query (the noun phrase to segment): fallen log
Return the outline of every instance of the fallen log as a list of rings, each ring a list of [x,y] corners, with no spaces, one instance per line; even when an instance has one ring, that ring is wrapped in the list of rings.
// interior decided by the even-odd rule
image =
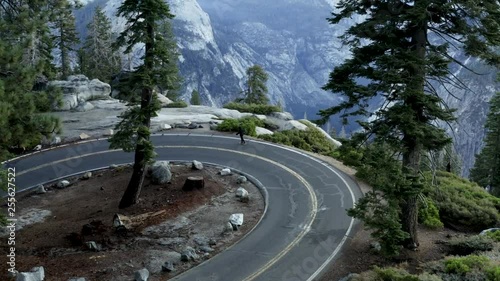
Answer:
[[[113,220],[113,227],[118,230],[124,230],[122,229],[130,230],[135,228],[139,226],[145,222],[146,220],[163,214],[166,213],[166,210],[163,210],[155,212],[150,212],[133,216],[127,216],[119,214],[115,214]]]

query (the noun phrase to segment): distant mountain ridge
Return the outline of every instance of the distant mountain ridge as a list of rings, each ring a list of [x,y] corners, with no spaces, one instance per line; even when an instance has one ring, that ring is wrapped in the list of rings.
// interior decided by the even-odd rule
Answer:
[[[315,119],[317,111],[338,103],[340,98],[331,93],[321,90],[333,68],[349,56],[349,50],[341,46],[338,36],[359,18],[344,21],[338,26],[331,25],[326,21],[338,0],[167,0],[175,16],[174,29],[182,55],[180,59],[180,69],[185,81],[182,98],[188,100],[193,89],[199,90],[204,105],[221,106],[239,96],[244,86],[246,69],[254,64],[260,64],[269,74],[268,85],[271,103],[280,103],[297,118],[302,118],[306,114],[311,119]],[[482,146],[483,126],[487,112],[487,103],[495,91],[500,91],[500,86],[494,83],[494,71],[483,66],[475,60],[469,59],[466,64],[474,69],[483,70],[487,75],[477,76],[462,68],[452,67],[456,75],[464,80],[472,91],[457,89],[452,90],[453,95],[463,97],[458,101],[443,89],[438,90],[442,97],[453,107],[458,108],[457,115],[460,121],[448,130],[454,131],[456,146],[464,162],[464,176],[474,161],[474,155]],[[111,19],[115,31],[122,31],[125,21],[116,17],[115,13],[122,0],[94,0],[76,14],[78,29],[83,32],[95,6],[100,4]],[[332,125],[339,131],[341,125],[339,121],[332,117]],[[141,52],[139,47],[134,55],[134,63],[138,63]],[[459,51],[454,53],[456,57],[462,56]]]

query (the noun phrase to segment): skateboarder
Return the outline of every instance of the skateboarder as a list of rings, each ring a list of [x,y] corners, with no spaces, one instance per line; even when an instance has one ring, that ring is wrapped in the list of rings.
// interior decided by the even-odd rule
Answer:
[[[244,136],[244,131],[241,126],[241,124],[238,128],[238,133],[235,135],[239,135],[241,140],[241,144],[245,144],[246,143],[243,136]]]

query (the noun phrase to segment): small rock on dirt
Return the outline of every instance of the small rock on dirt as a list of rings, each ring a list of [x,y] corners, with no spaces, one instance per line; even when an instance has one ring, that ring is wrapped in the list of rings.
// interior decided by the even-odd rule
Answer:
[[[199,257],[196,253],[195,249],[189,246],[186,246],[182,252],[181,255],[181,261],[187,262],[188,261],[193,260],[193,261],[199,258]]]
[[[86,172],[82,177],[82,179],[87,180],[91,178],[92,176],[92,172]]]
[[[248,197],[249,194],[247,190],[242,187],[239,187],[236,191],[236,197],[240,198],[244,197]]]
[[[58,188],[64,188],[70,185],[70,182],[67,180],[62,180],[58,182],[57,185]]]
[[[94,241],[89,241],[85,243],[88,249],[92,251],[96,251],[96,252],[100,250],[100,248],[98,244]]]
[[[202,170],[203,168],[203,164],[200,162],[196,160],[193,160],[192,165],[192,169],[198,170]]]
[[[174,263],[170,261],[165,262],[162,266],[162,271],[169,272],[175,271]]]
[[[20,272],[16,277],[16,281],[43,281],[45,277],[45,274],[44,269],[41,265],[40,267],[36,267],[32,268],[30,272]]]
[[[83,277],[78,277],[76,278],[72,278],[67,281],[87,281],[87,279]]]
[[[241,184],[247,182],[247,178],[244,176],[239,176],[237,179],[237,184]]]
[[[149,277],[149,271],[145,268],[142,269],[137,271],[136,271],[134,275],[135,281],[147,281]]]
[[[90,136],[84,133],[81,133],[79,136],[81,140],[85,140],[90,138]]]
[[[237,214],[232,214],[229,219],[229,221],[233,228],[233,230],[238,230],[238,229],[243,223],[243,216],[245,216],[241,213],[235,213]]]
[[[214,250],[214,249],[208,246],[202,246],[198,249],[200,249],[200,251],[207,253],[213,252]]]
[[[233,225],[229,222],[227,222],[224,227],[224,232],[232,232],[233,230]]]
[[[42,194],[46,193],[46,191],[43,185],[41,184],[37,186],[35,193],[38,194]]]
[[[229,168],[225,168],[221,170],[220,173],[222,176],[229,175],[231,174],[231,170]]]

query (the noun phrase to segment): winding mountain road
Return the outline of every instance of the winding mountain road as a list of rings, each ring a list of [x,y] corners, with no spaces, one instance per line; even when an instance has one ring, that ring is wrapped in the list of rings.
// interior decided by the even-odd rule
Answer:
[[[215,164],[239,170],[254,177],[265,189],[267,204],[265,214],[256,228],[236,244],[202,264],[172,279],[172,280],[207,281],[240,281],[261,280],[306,281],[317,280],[323,271],[335,257],[351,232],[355,221],[346,215],[345,209],[352,207],[360,192],[355,182],[334,168],[315,158],[287,147],[254,140],[242,146],[237,138],[219,135],[178,133],[152,136],[158,160],[187,161],[197,160],[202,162]],[[107,140],[103,139],[62,146],[14,159],[5,164],[10,167],[15,167],[18,192],[56,179],[73,175],[89,170],[104,168],[112,164],[123,164],[133,162],[133,153],[125,153],[120,150],[109,150]]]

